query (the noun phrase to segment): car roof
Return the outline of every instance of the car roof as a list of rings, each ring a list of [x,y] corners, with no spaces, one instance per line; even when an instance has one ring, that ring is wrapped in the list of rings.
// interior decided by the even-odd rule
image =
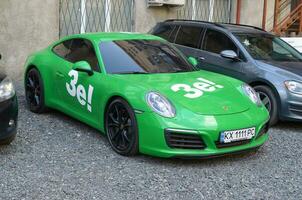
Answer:
[[[94,33],[88,33],[78,34],[67,36],[61,39],[62,40],[77,38],[89,39],[90,40],[95,41],[97,42],[102,40],[102,41],[121,40],[140,39],[159,40],[164,40],[161,38],[153,35],[147,34],[138,33],[124,32],[98,32]]]
[[[257,27],[245,25],[237,24],[222,24],[223,26],[231,32],[234,33],[256,33],[267,34],[271,34],[262,29]]]
[[[193,20],[177,19],[170,19],[163,22],[161,23],[173,23],[181,25],[181,24],[200,25],[207,28],[216,28],[221,30],[222,29],[226,31],[228,31],[232,33],[250,33],[267,34],[271,35],[271,34],[262,29],[258,27],[247,25],[240,24],[224,23],[220,23],[204,21]]]

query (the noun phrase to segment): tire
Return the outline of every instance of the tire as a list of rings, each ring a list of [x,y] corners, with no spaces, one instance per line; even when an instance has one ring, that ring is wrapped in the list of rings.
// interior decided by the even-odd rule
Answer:
[[[31,112],[38,113],[38,114],[43,113],[47,111],[47,107],[45,105],[44,86],[40,73],[36,68],[33,68],[28,71],[26,75],[25,86],[25,92],[27,105]]]
[[[278,121],[278,115],[279,111],[278,110],[278,106],[277,99],[274,93],[270,87],[262,85],[260,85],[254,87],[255,91],[259,93],[260,98],[263,103],[268,110],[270,115],[270,119],[269,123],[271,127],[272,126],[275,125]]]
[[[138,128],[137,123],[134,112],[130,105],[126,101],[121,98],[116,98],[109,104],[106,110],[105,117],[105,131],[109,142],[113,150],[119,154],[125,156],[132,156],[138,154],[139,145]]]
[[[14,134],[9,137],[5,139],[1,140],[0,141],[0,145],[8,145],[15,139],[16,135],[17,134]]]

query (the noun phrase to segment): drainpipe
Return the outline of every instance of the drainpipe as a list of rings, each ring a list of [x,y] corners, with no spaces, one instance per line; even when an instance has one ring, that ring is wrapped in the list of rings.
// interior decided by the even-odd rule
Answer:
[[[277,26],[279,14],[279,10],[278,12],[280,0],[275,0],[274,15],[273,30],[276,34],[277,30]]]
[[[232,21],[232,0],[228,0],[228,12],[229,10],[228,17],[228,23],[231,23]]]
[[[267,11],[267,0],[264,0],[263,9],[263,14],[262,23],[262,27],[265,31],[266,27],[266,23]]]
[[[241,10],[241,0],[237,0],[237,4],[236,19],[236,24],[240,24],[240,20]]]

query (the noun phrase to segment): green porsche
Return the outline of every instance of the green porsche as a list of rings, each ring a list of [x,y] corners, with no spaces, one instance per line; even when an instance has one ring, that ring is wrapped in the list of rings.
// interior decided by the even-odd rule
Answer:
[[[113,150],[122,155],[129,156],[139,153],[162,157],[214,157],[257,149],[268,140],[268,126],[269,114],[252,88],[240,81],[229,77],[197,69],[198,60],[192,57],[187,58],[168,42],[158,37],[144,34],[124,33],[91,33],[69,36],[64,38],[44,49],[28,57],[25,67],[25,89],[26,99],[29,109],[35,113],[42,113],[51,108],[61,111],[97,129],[106,135]]]

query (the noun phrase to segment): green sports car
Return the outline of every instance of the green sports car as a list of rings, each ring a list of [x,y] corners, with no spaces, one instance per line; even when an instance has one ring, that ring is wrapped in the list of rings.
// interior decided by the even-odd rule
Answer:
[[[162,157],[213,157],[250,150],[255,150],[266,142],[268,138],[268,126],[269,114],[252,88],[242,82],[232,78],[214,73],[196,69],[198,62],[194,57],[186,58],[174,47],[164,40],[158,37],[144,34],[124,33],[91,33],[70,36],[64,38],[44,49],[28,57],[25,67],[25,87],[27,104],[32,112],[39,113],[45,112],[49,108],[57,109],[97,129],[106,134],[110,144],[117,153],[128,156],[142,153]]]

